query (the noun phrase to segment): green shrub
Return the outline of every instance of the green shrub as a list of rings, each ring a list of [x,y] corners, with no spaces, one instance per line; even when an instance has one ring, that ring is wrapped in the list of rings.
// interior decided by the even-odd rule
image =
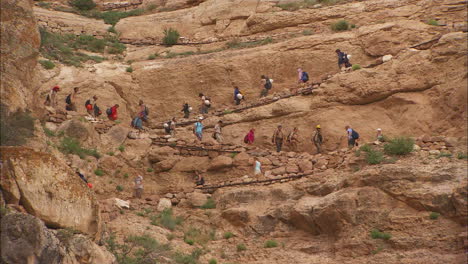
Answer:
[[[108,152],[107,155],[112,156],[114,156],[115,153],[113,152]]]
[[[225,232],[223,236],[225,239],[229,239],[233,237],[235,235],[231,232]]]
[[[118,148],[118,149],[120,152],[124,152],[125,151],[125,147],[122,145],[121,144]]]
[[[184,239],[184,241],[185,242],[190,245],[194,245],[194,243],[195,243],[193,239],[189,239],[188,238]]]
[[[137,16],[143,14],[144,10],[140,9],[133,9],[135,10],[125,11],[124,12],[118,11],[109,11],[97,14],[96,14],[91,15],[96,18],[100,18],[104,20],[104,23],[109,24],[115,26],[119,20],[128,17],[133,16]]]
[[[345,31],[349,29],[350,28],[349,23],[345,20],[340,20],[335,23],[331,25],[331,29],[334,31]]]
[[[439,22],[437,20],[431,19],[426,23],[433,26],[439,26]]]
[[[457,158],[460,159],[468,159],[468,155],[462,152],[458,152],[460,153],[457,153]]]
[[[147,168],[147,172],[153,172],[155,170],[152,168]]]
[[[124,190],[124,187],[120,185],[117,185],[116,188],[116,190],[120,192]]]
[[[62,153],[67,154],[73,154],[77,155],[81,158],[83,159],[87,156],[93,156],[97,158],[100,158],[100,154],[98,153],[96,149],[86,149],[81,147],[80,142],[76,139],[69,137],[65,137],[61,140],[60,144],[59,149]]]
[[[172,28],[167,28],[169,29],[164,29],[164,37],[162,41],[164,45],[171,46],[177,44],[177,43],[179,39],[180,35],[178,31]]]
[[[367,163],[372,165],[379,164],[384,160],[384,156],[382,152],[377,150],[373,150],[371,149],[370,151],[366,152],[366,159]]]
[[[216,208],[216,203],[212,198],[208,198],[206,202],[201,206],[199,207],[202,209],[212,209]]]
[[[213,230],[209,231],[204,229],[200,229],[191,227],[187,230],[185,230],[184,235],[184,241],[189,244],[192,245],[197,244],[202,246],[206,245],[209,241],[214,240],[214,236],[215,234]]]
[[[264,245],[265,248],[273,248],[278,246],[278,243],[274,240],[267,240]]]
[[[126,179],[130,178],[129,177],[129,174],[127,173],[126,173],[122,176]]]
[[[4,104],[0,104],[0,141],[2,146],[13,146],[22,145],[26,143],[27,139],[34,136],[34,119],[29,112],[24,112],[20,110],[13,113],[9,113],[8,108]]]
[[[183,220],[179,217],[174,217],[173,214],[172,209],[165,209],[158,215],[154,215],[150,217],[152,226],[153,225],[155,225],[164,227],[170,230],[175,230],[176,226],[181,224]]]
[[[247,249],[245,245],[245,244],[242,243],[237,245],[237,250],[238,252],[243,251],[245,251]]]
[[[393,155],[404,155],[410,153],[413,149],[414,144],[414,140],[408,137],[399,137],[391,139],[384,146],[384,150],[386,154]]]
[[[131,67],[127,67],[126,70],[126,72],[132,73],[133,72],[133,68]]]
[[[359,149],[360,151],[369,152],[373,150],[371,146],[372,145],[366,144],[362,145]]]
[[[45,2],[38,2],[38,4],[37,2],[38,6],[43,8],[48,9],[51,7],[51,3]]]
[[[450,153],[445,152],[441,152],[438,156],[437,154],[437,158],[447,157],[448,158],[452,158],[453,155]]]
[[[190,254],[185,254],[178,252],[174,255],[174,259],[176,263],[181,264],[198,264],[198,260],[202,253],[201,249],[196,249]]]
[[[303,29],[302,34],[306,36],[308,35],[312,35],[313,34],[312,30],[304,30]]]
[[[79,10],[90,10],[97,6],[96,5],[93,0],[72,0],[70,3],[71,5]]]
[[[111,33],[117,34],[117,32],[114,26],[111,26],[106,30]]]
[[[48,60],[39,60],[39,63],[46,69],[52,69],[56,66],[55,65],[52,61]]]
[[[148,56],[149,61],[150,60],[152,60],[156,59],[156,55],[154,54],[152,54]]]
[[[361,66],[358,64],[354,64],[353,63],[352,68],[353,71],[361,69]]]
[[[45,127],[43,127],[44,132],[47,137],[54,137],[56,136],[55,132],[54,132],[49,129]]]
[[[151,11],[155,10],[156,8],[157,10],[157,5],[155,4],[151,4],[147,6],[146,10]]]
[[[211,264],[217,264],[217,260],[215,259],[210,259],[208,263]]]
[[[262,40],[253,41],[245,42],[240,42],[237,38],[230,41],[226,43],[226,46],[231,49],[246,48],[254,47],[268,44],[273,42],[273,39],[270,37],[268,37]]]
[[[391,238],[391,234],[382,232],[376,229],[373,229],[371,232],[371,238],[376,239],[380,239],[389,240]]]
[[[121,54],[126,50],[126,46],[124,44],[116,42],[114,42],[108,46],[107,52],[110,54]]]
[[[103,176],[104,175],[104,171],[100,169],[97,169],[94,171],[95,175],[99,176]]]
[[[429,216],[429,217],[431,220],[435,220],[438,219],[438,216],[439,218],[440,214],[436,212],[431,212]]]

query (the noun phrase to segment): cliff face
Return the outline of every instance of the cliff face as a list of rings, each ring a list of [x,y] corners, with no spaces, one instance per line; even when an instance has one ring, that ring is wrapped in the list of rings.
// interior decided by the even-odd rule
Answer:
[[[39,52],[40,38],[32,7],[34,1],[30,0],[6,0],[1,2],[1,47],[0,52],[1,58],[1,93],[2,103],[11,110],[27,108],[32,102],[33,91],[35,87],[34,81],[34,69],[36,65]]]

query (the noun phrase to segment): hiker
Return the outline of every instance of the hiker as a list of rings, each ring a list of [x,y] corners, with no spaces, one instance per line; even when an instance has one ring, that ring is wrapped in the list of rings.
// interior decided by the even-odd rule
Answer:
[[[202,141],[203,130],[203,126],[202,121],[203,121],[203,117],[200,116],[194,126],[193,131],[196,136],[200,142],[201,141]]]
[[[184,113],[184,118],[189,118],[190,113],[192,109],[188,104],[189,103],[185,103],[183,106],[182,112]]]
[[[302,70],[302,68],[299,68],[297,69],[298,73],[298,83],[300,84],[307,83],[309,81],[309,77],[308,73]]]
[[[287,141],[290,146],[290,147],[292,151],[296,151],[297,149],[297,143],[300,142],[298,138],[298,128],[296,127],[294,127],[293,131],[292,131],[288,134]]]
[[[113,121],[117,120],[118,116],[117,115],[117,110],[119,107],[118,103],[117,105],[116,103],[114,106],[107,109],[106,112],[109,119]]]
[[[134,197],[138,198],[142,198],[143,190],[143,176],[139,175],[135,178],[134,183],[135,195]]]
[[[254,162],[254,174],[255,176],[260,175],[262,174],[261,165],[261,164],[257,157],[255,157]]]
[[[260,98],[261,97],[265,97],[267,96],[269,91],[272,87],[272,80],[268,77],[264,75],[261,75],[261,81],[263,88],[261,92]]]
[[[244,97],[237,86],[236,86],[234,90],[234,100],[236,105],[239,105],[241,101],[242,99],[243,101]]]
[[[66,104],[66,110],[69,111],[77,111],[76,104],[76,99],[79,89],[78,87],[74,87],[73,92],[67,96],[65,100]]]
[[[274,133],[272,139],[272,144],[273,142],[276,146],[276,151],[279,152],[281,151],[282,146],[284,138],[284,135],[282,131],[282,125],[278,125],[277,129]]]
[[[174,116],[171,120],[164,124],[164,128],[166,133],[171,135],[174,136],[175,134],[176,123],[176,119]]]
[[[94,106],[96,103],[97,99],[98,99],[96,95],[95,95],[91,98],[93,99],[88,99],[85,103],[85,107],[89,115],[92,116],[95,114],[94,107]]]
[[[98,107],[96,103],[95,103],[93,107],[94,112],[94,116],[95,118],[99,117],[102,113],[102,112],[99,107]]]
[[[379,128],[378,127],[376,137],[377,141],[382,142],[386,141],[384,139],[384,137],[382,131],[382,130],[383,129]]]
[[[321,133],[321,126],[317,124],[315,133],[312,139],[313,142],[317,150],[317,154],[321,153],[322,150],[321,147],[323,140]]]
[[[250,145],[254,143],[255,135],[255,130],[253,127],[244,138],[244,143],[246,143]]]
[[[357,142],[359,138],[359,134],[353,129],[348,125],[345,128],[347,132],[348,142],[348,146],[349,148],[353,148],[354,146],[358,146],[358,142]]]
[[[92,188],[93,187],[91,183],[89,183],[87,179],[85,177],[80,171],[79,169],[76,169],[76,172],[79,177],[84,181],[89,188]]]
[[[222,132],[222,123],[223,123],[220,119],[216,125],[215,124],[213,138],[219,143],[221,143],[223,141]]]
[[[211,106],[211,102],[209,97],[204,95],[203,93],[199,93],[199,98],[200,96],[201,100],[200,114],[207,114],[208,112],[208,110]]]
[[[335,51],[338,57],[338,64],[340,71],[342,68],[343,67],[348,68],[352,66],[350,62],[349,61],[348,55],[345,53],[340,51],[340,49],[338,49]]]
[[[132,127],[139,130],[143,130],[143,125],[142,127],[143,119],[143,114],[141,112],[132,120],[131,125]]]
[[[59,90],[60,92],[60,87],[58,86],[54,86],[50,91],[48,94],[44,103],[44,105],[54,107],[52,108],[56,108],[57,106],[57,94]]]
[[[196,182],[195,182],[197,186],[202,185],[206,184],[205,183],[204,177],[202,176],[198,170],[195,171],[196,177]]]
[[[139,115],[142,120],[146,122],[148,119],[149,112],[148,108],[141,99],[140,101],[139,99]]]

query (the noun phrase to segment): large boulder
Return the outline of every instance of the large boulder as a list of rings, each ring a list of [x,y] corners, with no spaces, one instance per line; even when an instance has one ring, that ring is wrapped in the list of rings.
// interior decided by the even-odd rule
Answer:
[[[1,258],[8,263],[37,263],[60,264],[75,264],[80,263],[84,260],[88,263],[95,263],[110,264],[115,263],[115,259],[113,255],[105,249],[101,247],[82,235],[74,235],[68,230],[64,230],[52,231],[47,229],[42,221],[28,214],[16,213],[10,213],[2,217],[1,226]]]
[[[101,145],[104,150],[114,151],[121,145],[122,145],[127,137],[129,130],[129,128],[121,125],[115,125],[107,131],[107,133],[101,135]]]
[[[221,216],[235,226],[243,227],[249,223],[250,219],[250,215],[249,211],[243,208],[228,208],[222,212]]]
[[[58,131],[60,132],[64,132],[65,136],[72,137],[77,139],[81,141],[85,141],[89,139],[93,133],[96,133],[91,125],[81,121],[74,119],[72,120],[68,120],[64,122],[58,127]]]
[[[187,193],[187,198],[190,204],[194,207],[199,207],[203,205],[207,202],[208,196],[205,194],[198,192],[193,192],[188,194]]]
[[[211,160],[208,170],[220,170],[232,167],[233,165],[233,159],[229,157],[225,156],[219,156]]]
[[[151,148],[148,154],[148,158],[150,162],[155,163],[165,160],[172,156],[177,152],[175,149],[168,146],[158,147],[159,146],[155,146]]]
[[[161,198],[158,203],[157,208],[158,211],[162,211],[166,209],[170,209],[172,206],[171,200],[167,198]]]
[[[250,155],[245,152],[242,152],[238,154],[234,157],[234,165],[237,166],[249,166],[250,164],[250,159],[251,159]]]
[[[100,221],[98,205],[92,191],[86,185],[67,165],[53,156],[47,153],[38,152],[28,148],[16,147],[1,147],[2,154],[1,158],[3,165],[1,186],[5,193],[11,194],[5,196],[6,203],[18,203],[19,199],[27,212],[41,219],[47,226],[55,228],[72,228],[91,235],[98,235]],[[19,197],[16,197],[17,189],[19,190]]]

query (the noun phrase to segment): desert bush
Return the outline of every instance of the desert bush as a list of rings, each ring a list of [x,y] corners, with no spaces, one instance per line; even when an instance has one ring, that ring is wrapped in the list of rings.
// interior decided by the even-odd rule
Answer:
[[[121,185],[117,185],[116,188],[117,191],[122,192],[124,189],[125,188]]]
[[[79,10],[90,10],[97,6],[96,5],[93,0],[74,0],[70,1],[70,3],[71,5]]]
[[[78,140],[71,137],[64,137],[61,141],[59,146],[59,150],[63,153],[66,154],[73,154],[77,155],[81,158],[83,159],[87,156],[93,156],[97,158],[100,158],[100,154],[98,153],[96,149],[88,149],[81,147],[80,143]]]
[[[48,60],[39,60],[39,63],[46,69],[52,69],[56,66],[55,65],[52,61]]]
[[[226,43],[227,48],[233,49],[246,48],[254,47],[268,44],[273,42],[273,39],[270,37],[268,37],[262,40],[253,41],[245,42],[240,42],[237,38],[230,41]]]
[[[126,72],[132,73],[133,72],[133,68],[131,66],[126,68]]]
[[[414,140],[412,138],[406,137],[397,137],[389,140],[384,146],[384,150],[386,154],[393,155],[404,155],[410,153],[413,149],[414,144]]]
[[[225,239],[229,239],[233,237],[235,235],[231,232],[225,232],[223,236]]]
[[[198,264],[198,260],[200,257],[202,253],[201,249],[196,249],[190,254],[185,254],[178,252],[174,255],[174,259],[176,263],[181,264]]]
[[[178,41],[180,36],[179,32],[175,29],[171,28],[165,28],[163,34],[164,32],[164,37],[162,41],[164,45],[171,46],[177,44]]]
[[[112,152],[108,152],[107,155],[112,156],[114,156],[115,153],[111,151]]]
[[[429,217],[431,220],[435,220],[438,219],[438,216],[439,218],[440,214],[436,212],[431,212],[429,216]]]
[[[192,245],[197,244],[202,246],[206,245],[209,241],[214,240],[213,233],[213,231],[208,231],[208,230],[191,227],[189,229],[184,232],[184,241],[188,244]]]
[[[46,127],[43,127],[44,132],[46,136],[50,137],[54,137],[56,136],[55,132],[54,132]]]
[[[217,260],[215,259],[210,259],[208,262],[208,264],[217,264]]]
[[[366,159],[367,163],[372,165],[379,164],[384,160],[384,154],[380,151],[371,149],[370,151],[366,152]]]
[[[371,238],[376,239],[380,239],[389,240],[391,238],[391,234],[382,232],[376,229],[373,229],[370,234],[371,234]]]
[[[152,54],[148,56],[149,61],[150,60],[152,60],[156,59],[156,55],[154,54]]]
[[[241,244],[243,243],[237,245],[237,250],[238,252],[243,251],[244,251],[248,248],[246,248],[245,244]]]
[[[117,34],[117,32],[114,26],[111,26],[106,30],[111,33]]]
[[[175,230],[176,226],[181,224],[183,220],[179,217],[174,217],[173,214],[172,209],[164,209],[160,214],[151,216],[150,218],[152,223],[150,224],[164,227],[170,230]]]
[[[312,35],[313,34],[312,30],[304,30],[303,29],[302,34],[306,36],[308,35]]]
[[[125,151],[125,147],[122,145],[121,144],[118,148],[118,149],[120,152],[124,152]]]
[[[201,206],[199,207],[202,209],[212,209],[216,208],[216,203],[212,198],[208,198],[206,202]]]
[[[147,172],[153,172],[155,170],[152,168],[147,168]]]
[[[345,31],[349,29],[350,27],[349,23],[345,20],[340,20],[330,26],[333,31]]]
[[[12,146],[21,145],[25,144],[28,138],[33,137],[34,133],[34,119],[29,112],[26,112],[19,110],[13,113],[9,112],[7,107],[3,103],[0,106],[0,132],[0,141],[2,146]]]
[[[445,152],[441,152],[438,156],[437,154],[437,158],[447,157],[448,158],[452,158],[453,154]]]
[[[104,20],[104,23],[109,24],[113,26],[115,26],[119,20],[127,17],[140,15],[144,13],[144,9],[133,9],[135,10],[126,11],[120,12],[122,11],[109,11],[91,15],[96,18],[100,18]]]
[[[353,63],[352,68],[353,71],[361,69],[361,66],[358,64],[354,64]]]
[[[127,173],[126,173],[122,176],[126,179],[130,178],[129,177],[129,174]]]
[[[458,152],[460,153],[457,153],[457,158],[460,159],[468,159],[468,155],[462,152]]]
[[[278,246],[278,243],[274,240],[267,240],[264,245],[265,248],[273,248]]]
[[[97,169],[94,171],[95,175],[99,176],[103,176],[104,175],[104,171],[101,169]]]
[[[429,20],[428,20],[427,24],[434,26],[439,26],[439,22],[437,20],[431,19]]]

